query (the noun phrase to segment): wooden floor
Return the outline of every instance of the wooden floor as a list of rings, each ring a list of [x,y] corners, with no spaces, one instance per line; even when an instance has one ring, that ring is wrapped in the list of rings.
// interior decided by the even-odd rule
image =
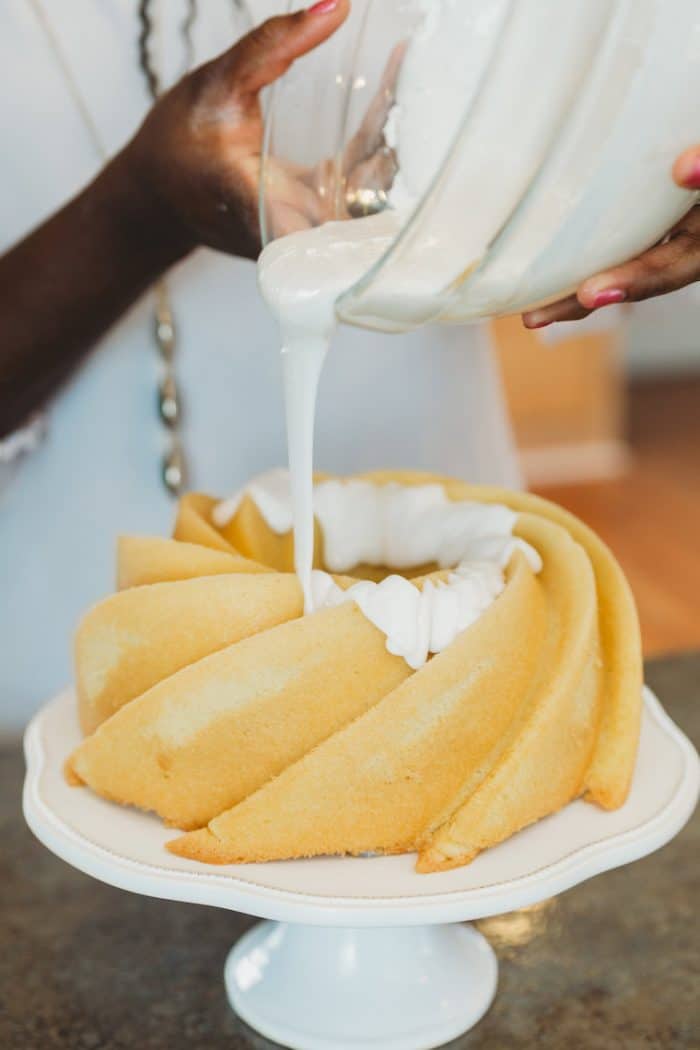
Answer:
[[[544,489],[540,493],[570,509],[593,527],[613,548],[629,577],[639,605],[646,653],[656,655],[700,648],[700,377],[684,380],[645,382],[632,387],[630,399],[629,430],[633,460],[628,474],[617,480]]]

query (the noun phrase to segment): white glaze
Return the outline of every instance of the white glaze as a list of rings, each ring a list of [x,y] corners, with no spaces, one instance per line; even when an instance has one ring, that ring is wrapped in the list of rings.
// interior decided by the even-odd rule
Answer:
[[[367,480],[351,479],[347,481],[334,480],[317,484],[314,489],[314,512],[323,530],[325,566],[331,572],[344,573],[361,564],[408,570],[435,562],[440,568],[451,568],[467,562],[491,561],[500,566],[508,562],[513,545],[521,546],[531,562],[534,571],[541,571],[541,561],[534,550],[512,535],[518,516],[504,505],[450,501],[441,485],[405,486],[394,483],[379,485]]]
[[[390,211],[356,222],[332,223],[283,238],[270,244],[261,255],[258,265],[259,280],[262,293],[280,325],[283,359],[291,497],[295,536],[295,568],[303,590],[306,612],[312,611],[311,576],[313,561],[313,442],[316,396],[323,364],[336,323],[335,304],[339,295],[361,277],[385,252],[397,233],[397,214]]]
[[[386,143],[396,152],[398,171],[389,196],[393,205],[397,209],[412,209],[427,194],[444,158],[452,146],[461,123],[477,92],[486,68],[492,57],[510,8],[509,0],[417,0],[416,7],[422,11],[423,19],[414,33],[402,63],[396,93],[396,101],[384,131]]]
[[[368,620],[385,634],[387,651],[403,658],[410,667],[417,670],[425,664],[430,654],[437,654],[447,648],[461,632],[473,624],[503,591],[505,584],[502,568],[495,562],[471,562],[459,567],[445,582],[426,581],[420,590],[404,577],[393,575],[378,583],[362,581],[343,591],[327,573],[313,572],[312,585],[314,603],[317,608],[327,608],[354,601]]]
[[[293,526],[293,519],[291,503],[289,471],[283,469],[274,469],[250,481],[245,488],[240,490],[229,499],[218,504],[212,512],[212,521],[220,528],[230,523],[238,511],[244,496],[249,495],[255,503],[269,527],[280,535],[289,532]]]
[[[505,505],[450,501],[441,485],[405,486],[394,483],[379,485],[362,479],[322,481],[313,487],[313,511],[323,532],[326,569],[343,574],[362,564],[407,570],[434,563],[443,568],[456,567],[446,581],[426,581],[421,590],[404,577],[393,575],[379,583],[364,580],[344,591],[327,572],[309,570],[306,613],[354,600],[366,617],[386,635],[388,652],[402,656],[413,669],[423,666],[430,654],[440,653],[487,609],[504,588],[504,571],[516,550],[522,551],[534,572],[542,570],[542,559],[532,547],[512,534],[518,516]],[[279,533],[291,529],[293,492],[288,473],[275,470],[254,480],[245,490],[214,509],[214,521],[222,526],[233,518],[245,493],[254,500],[270,528]]]

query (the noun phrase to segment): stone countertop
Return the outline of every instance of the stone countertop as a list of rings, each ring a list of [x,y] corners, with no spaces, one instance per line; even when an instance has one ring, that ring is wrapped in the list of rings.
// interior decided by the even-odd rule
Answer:
[[[138,897],[101,884],[64,865],[32,838],[18,809],[24,766],[17,746],[0,750],[0,1046],[5,1050],[173,1050],[188,1047],[215,1050],[263,1050],[274,1045],[251,1032],[230,1010],[223,990],[222,969],[229,947],[253,920],[229,912]],[[631,866],[601,876],[543,904],[478,923],[498,953],[501,967],[498,997],[490,1013],[471,1033],[451,1045],[466,1050],[671,1050],[700,1047],[700,934],[697,911],[700,894],[700,818],[697,814],[682,834],[664,850]],[[700,655],[655,662],[648,667],[648,680],[674,719],[697,744],[700,740]]]

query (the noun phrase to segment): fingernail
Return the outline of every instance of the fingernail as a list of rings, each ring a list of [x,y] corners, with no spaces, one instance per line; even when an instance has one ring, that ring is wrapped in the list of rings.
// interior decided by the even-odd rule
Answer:
[[[542,317],[535,313],[536,314],[529,315],[523,318],[525,326],[528,330],[535,330],[547,327],[553,323],[553,321]]]
[[[686,186],[691,189],[700,189],[700,156],[693,163],[684,180]]]
[[[320,15],[330,13],[338,7],[339,0],[318,0],[320,1],[311,6],[308,10],[308,14],[313,15]]]
[[[597,309],[624,302],[627,298],[627,294],[624,290],[612,288],[600,291],[594,296],[592,305],[593,309]]]

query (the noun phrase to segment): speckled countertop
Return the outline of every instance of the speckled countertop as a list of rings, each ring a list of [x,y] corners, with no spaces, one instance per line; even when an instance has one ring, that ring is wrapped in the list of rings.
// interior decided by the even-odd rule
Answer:
[[[227,1007],[221,969],[232,943],[253,921],[233,913],[133,896],[98,883],[66,866],[33,840],[18,809],[24,767],[17,746],[0,750],[0,1049],[5,1050],[200,1050],[262,1050],[273,1045],[250,1032]],[[497,951],[501,963],[499,993],[493,1009],[475,1030],[451,1046],[472,1050],[688,1050],[700,1048],[700,818],[699,815],[668,848],[627,868],[605,874],[547,903],[479,923]],[[697,745],[700,740],[700,655],[650,664],[647,678],[673,717]]]

